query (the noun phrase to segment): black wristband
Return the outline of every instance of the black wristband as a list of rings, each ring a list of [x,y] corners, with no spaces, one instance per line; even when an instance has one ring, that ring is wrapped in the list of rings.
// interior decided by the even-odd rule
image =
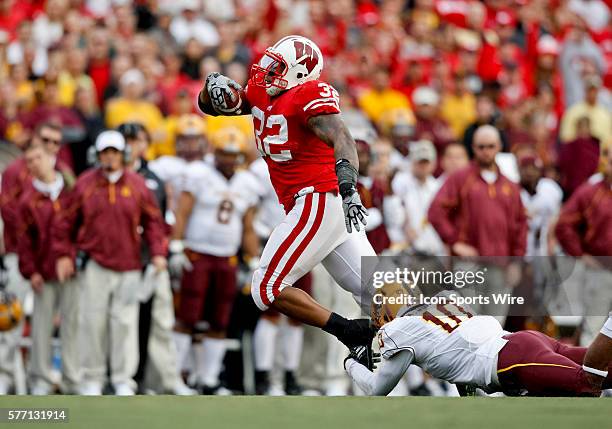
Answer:
[[[356,191],[356,187],[358,174],[357,170],[348,160],[344,159],[340,159],[336,161],[335,169],[338,180],[340,195],[344,198],[351,195]]]

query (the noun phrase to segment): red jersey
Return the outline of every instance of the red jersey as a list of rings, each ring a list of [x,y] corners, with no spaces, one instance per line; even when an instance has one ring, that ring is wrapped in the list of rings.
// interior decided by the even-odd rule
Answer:
[[[263,87],[256,86],[250,80],[245,90],[247,99],[251,106],[257,147],[267,164],[273,186],[280,201],[288,212],[293,207],[295,195],[302,189],[312,187],[315,192],[338,192],[338,185],[335,170],[334,150],[314,134],[307,125],[308,119],[314,116],[340,113],[338,92],[330,85],[316,79],[285,91],[274,97],[270,97]]]

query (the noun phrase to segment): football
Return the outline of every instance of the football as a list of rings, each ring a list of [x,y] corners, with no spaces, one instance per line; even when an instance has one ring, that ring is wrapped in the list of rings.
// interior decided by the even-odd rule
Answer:
[[[242,105],[243,90],[237,90],[233,87],[229,87],[229,89],[232,93],[233,97],[232,97],[226,92],[218,88],[213,89],[213,93],[210,95],[213,100],[215,108],[219,113],[224,114],[240,114]]]

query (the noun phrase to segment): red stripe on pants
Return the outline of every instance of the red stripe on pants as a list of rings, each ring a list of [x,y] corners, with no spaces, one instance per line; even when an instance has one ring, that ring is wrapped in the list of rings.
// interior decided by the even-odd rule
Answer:
[[[264,305],[269,306],[271,303],[267,296],[267,285],[278,264],[284,255],[305,227],[307,223],[312,205],[313,193],[306,195],[303,209],[298,222],[294,228],[281,244],[273,256],[270,262],[260,285],[260,296]]]
[[[300,256],[311,241],[318,230],[321,224],[324,212],[326,199],[324,194],[319,194],[319,199],[315,219],[313,225],[288,260],[281,273],[277,278],[273,286],[273,295],[276,296],[279,292],[280,285],[286,276],[291,270]]]

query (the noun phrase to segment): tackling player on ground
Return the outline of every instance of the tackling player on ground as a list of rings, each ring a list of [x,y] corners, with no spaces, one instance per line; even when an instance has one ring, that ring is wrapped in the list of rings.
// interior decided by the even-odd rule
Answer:
[[[379,326],[378,339],[383,362],[375,372],[371,372],[374,366],[374,354],[365,346],[353,350],[345,362],[345,369],[361,389],[368,395],[387,395],[396,385],[411,364],[417,365],[434,377],[460,385],[480,388],[488,393],[503,392],[510,395],[527,394],[531,396],[598,396],[602,388],[606,389],[612,387],[612,380],[607,372],[612,360],[611,355],[602,350],[598,352],[598,362],[591,365],[605,370],[585,367],[583,363],[587,348],[568,346],[540,332],[527,330],[514,333],[506,332],[493,316],[477,315],[468,305],[453,305],[450,292],[440,292],[437,297],[447,297],[446,304],[405,306],[386,304],[372,307],[374,323]],[[385,297],[396,297],[412,293],[397,285],[386,285],[381,292]],[[605,326],[601,335],[605,335]]]
[[[275,228],[263,252],[259,268],[254,273],[251,292],[255,302],[262,311],[271,307],[293,318],[325,330],[349,346],[368,343],[374,335],[367,320],[350,321],[324,308],[303,291],[291,286],[321,261],[336,281],[359,301],[361,293],[361,256],[376,256],[364,232],[367,213],[356,190],[358,162],[355,144],[340,115],[338,94],[334,88],[318,79],[323,67],[323,57],[318,47],[309,39],[299,36],[287,36],[266,50],[259,62],[253,66],[250,79],[244,90],[234,81],[217,73],[210,73],[197,102],[203,112],[214,116],[252,114],[257,147],[267,164],[273,186],[287,214],[283,222]]]

